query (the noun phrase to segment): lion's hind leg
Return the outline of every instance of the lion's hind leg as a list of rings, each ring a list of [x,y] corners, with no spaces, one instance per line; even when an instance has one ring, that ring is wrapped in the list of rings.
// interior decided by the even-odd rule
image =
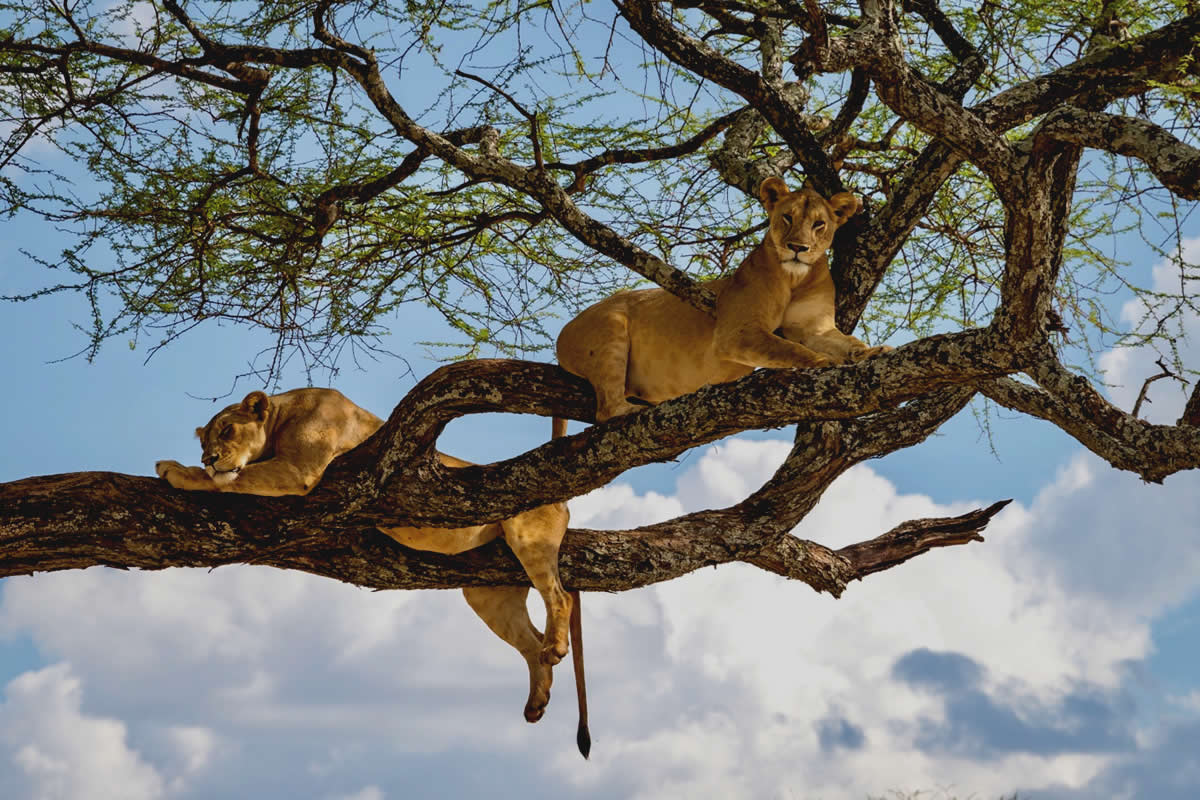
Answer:
[[[557,344],[557,358],[563,368],[588,380],[596,394],[596,422],[603,422],[614,417],[640,410],[641,406],[628,403],[628,374],[631,342],[629,317],[624,309],[610,307],[617,296],[586,310],[564,327]]]
[[[506,541],[524,568],[534,586],[542,596],[546,607],[546,628],[541,657],[544,663],[555,664],[565,656],[568,650],[568,637],[571,600],[561,584],[558,569],[558,551],[568,523],[569,515],[565,503],[553,503],[523,513],[501,522]]]
[[[470,606],[495,634],[521,653],[528,665],[530,686],[529,695],[524,711],[525,720],[532,723],[538,721],[543,715],[549,700],[553,669],[541,659],[543,638],[530,619],[526,605],[528,587],[470,587],[463,589],[464,596]]]

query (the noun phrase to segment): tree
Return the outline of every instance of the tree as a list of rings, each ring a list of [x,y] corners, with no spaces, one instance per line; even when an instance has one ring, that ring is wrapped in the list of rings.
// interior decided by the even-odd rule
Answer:
[[[100,564],[145,568],[251,562],[305,570],[372,587],[419,588],[521,581],[518,566],[499,544],[455,559],[405,551],[370,533],[377,524],[455,525],[496,518],[593,489],[626,470],[745,429],[797,425],[793,450],[771,481],[741,503],[629,531],[571,531],[561,552],[564,581],[573,588],[618,590],[670,578],[702,566],[740,559],[838,595],[848,583],[934,547],[973,541],[1003,502],[956,519],[919,520],[839,552],[789,535],[833,479],[857,462],[919,443],[977,396],[1057,425],[1111,464],[1153,481],[1200,465],[1200,391],[1175,426],[1153,425],[1108,403],[1090,377],[1065,365],[1112,331],[1102,294],[1125,275],[1091,240],[1167,203],[1177,242],[1183,202],[1200,198],[1195,102],[1200,14],[1189,2],[971,5],[924,0],[835,3],[616,0],[612,10],[545,4],[388,4],[322,1],[243,4],[128,3],[100,10],[67,3],[5,4],[0,40],[5,142],[0,158],[6,212],[42,214],[78,235],[54,266],[75,277],[11,299],[78,290],[93,309],[90,353],[112,336],[156,336],[152,350],[212,318],[265,326],[278,337],[262,368],[268,379],[293,349],[315,367],[332,365],[345,347],[368,347],[389,313],[414,300],[435,306],[463,336],[459,354],[517,354],[546,344],[539,321],[547,306],[584,303],[619,286],[628,270],[710,311],[714,300],[695,279],[729,269],[755,240],[762,215],[749,195],[766,174],[802,175],[825,194],[851,187],[867,198],[867,211],[838,235],[833,254],[841,327],[878,339],[904,329],[920,338],[864,364],[806,371],[764,371],[606,423],[497,464],[446,471],[431,457],[438,434],[452,417],[492,410],[592,419],[590,388],[552,365],[507,360],[452,363],[420,382],[367,444],[335,463],[312,496],[282,499],[178,494],[156,480],[97,472],[33,478],[0,486],[0,576]],[[1178,255],[1182,292],[1167,297],[1141,289],[1149,324],[1127,336],[1169,348],[1187,308],[1189,268]],[[442,80],[420,114],[402,102],[414,77],[424,92],[435,74]],[[86,168],[88,179],[73,185],[46,147]],[[486,79],[466,62],[499,52],[510,57]],[[1137,203],[1115,219],[1101,200]],[[110,248],[112,266],[93,265],[99,248]]]

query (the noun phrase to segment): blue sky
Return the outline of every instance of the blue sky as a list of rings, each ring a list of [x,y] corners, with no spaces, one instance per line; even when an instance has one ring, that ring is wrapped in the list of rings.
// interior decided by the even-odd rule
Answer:
[[[1006,497],[1015,500],[988,528],[986,543],[936,552],[855,585],[839,601],[743,565],[725,566],[631,593],[584,596],[594,749],[586,764],[574,750],[573,692],[563,668],[546,718],[532,727],[520,718],[527,683],[523,662],[485,630],[455,592],[371,592],[302,574],[255,566],[140,573],[99,568],[0,580],[0,798],[51,800],[187,800],[233,797],[383,800],[411,797],[697,798],[760,797],[837,800],[916,790],[960,796],[1192,798],[1200,782],[1200,552],[1200,477],[1189,472],[1155,487],[1109,468],[1046,423],[999,412],[993,420],[995,455],[970,414],[960,415],[929,443],[850,470],[796,532],[834,547],[872,537],[908,518],[954,514]],[[64,358],[85,344],[70,322],[87,318],[79,298],[0,306],[0,364],[10,388],[0,420],[0,480],[91,469],[151,474],[155,459],[199,460],[193,430],[228,400],[212,403],[268,342],[244,328],[204,326],[146,363],[146,351],[111,342],[94,363]],[[764,481],[787,452],[788,430],[745,435],[630,474],[572,504],[574,524],[618,528],[739,501]],[[412,305],[395,319],[389,348],[405,358],[345,367],[330,383],[376,414],[384,414],[437,363],[411,341],[445,339],[439,318]],[[481,462],[513,455],[545,440],[548,420],[506,416],[457,421],[439,443],[445,451]],[[0,294],[38,279],[17,248],[57,249],[54,229],[22,219],[0,223]],[[1156,371],[1151,353],[1124,351],[1103,356],[1115,400],[1128,409],[1143,378]],[[1173,420],[1184,399],[1177,387],[1158,382],[1148,415]],[[1155,261],[1131,249],[1134,270],[1149,275]],[[1185,344],[1185,362],[1200,364],[1200,348]],[[1160,266],[1154,279],[1170,287],[1170,267]],[[1190,261],[1200,260],[1200,240],[1192,238]],[[241,383],[232,399],[259,386]],[[304,383],[293,372],[282,389]]]

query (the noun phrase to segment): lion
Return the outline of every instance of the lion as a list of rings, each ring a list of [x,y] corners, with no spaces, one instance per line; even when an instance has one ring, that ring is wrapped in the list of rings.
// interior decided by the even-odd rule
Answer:
[[[156,473],[177,489],[242,493],[263,496],[306,495],[317,485],[330,461],[368,439],[384,422],[334,389],[304,388],[269,396],[260,390],[249,393],[242,401],[219,411],[205,427],[195,429],[203,447],[202,467],[188,467],[170,459],[156,462]],[[532,724],[542,717],[549,700],[553,666],[567,654],[570,630],[580,704],[579,747],[586,758],[590,748],[582,669],[582,644],[576,604],[562,586],[558,571],[558,551],[570,517],[565,503],[551,503],[498,522],[450,529],[426,527],[383,527],[379,530],[407,547],[454,555],[503,537],[544,599],[547,619],[544,637],[533,624],[526,608],[527,587],[470,587],[462,589],[468,604],[495,634],[518,651],[528,665],[530,689],[523,717]],[[448,467],[464,467],[470,463],[438,452],[439,460]]]
[[[843,191],[827,199],[807,186],[793,193],[781,178],[766,178],[758,191],[770,222],[763,240],[732,274],[703,284],[717,296],[715,319],[661,288],[619,292],[590,306],[565,325],[556,342],[557,361],[564,369],[591,382],[597,397],[597,423],[695,391],[703,386],[742,378],[758,367],[779,368],[815,367],[859,361],[889,350],[887,346],[871,346],[838,330],[835,323],[835,289],[826,256],[836,230],[862,208],[857,196]],[[555,420],[555,434],[563,430],[562,420]]]

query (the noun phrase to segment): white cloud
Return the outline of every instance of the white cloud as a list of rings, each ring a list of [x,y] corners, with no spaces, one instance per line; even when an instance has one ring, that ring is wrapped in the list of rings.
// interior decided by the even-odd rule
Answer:
[[[178,792],[188,787],[188,778],[202,774],[212,763],[221,746],[220,739],[212,729],[199,726],[170,726],[164,731],[163,739],[169,751],[170,770],[174,775],[169,785],[172,792]]]
[[[15,769],[14,781],[24,784],[28,797],[49,800],[154,800],[165,795],[165,784],[162,776],[128,745],[126,725],[119,720],[89,715],[82,711],[82,684],[65,662],[34,672],[25,673],[8,683],[4,705],[0,705],[0,752]],[[7,769],[0,765],[0,779]]]
[[[1011,506],[989,526],[986,543],[934,552],[852,586],[839,601],[745,566],[731,565],[654,587],[645,606],[659,609],[663,652],[619,653],[635,680],[618,691],[600,687],[610,738],[592,756],[604,766],[636,772],[648,796],[806,796],[835,798],[951,784],[981,795],[1011,793],[1015,788],[1083,786],[1114,762],[1114,752],[1136,740],[1133,719],[1120,713],[1128,664],[1149,656],[1151,620],[1200,587],[1200,550],[1185,519],[1196,517],[1196,478],[1184,475],[1162,487],[1147,487],[1081,455],[1029,507]],[[938,505],[924,496],[898,494],[888,481],[861,465],[839,479],[796,533],[835,546],[872,537],[909,518],[958,514],[977,504]],[[766,479],[788,450],[785,444],[740,441],[733,447],[708,450],[680,483],[685,509],[721,504],[721,490],[736,476],[738,498]],[[895,664],[918,648],[958,656],[980,667],[979,684],[961,697],[923,691],[895,678]],[[561,757],[555,761],[565,778],[593,788],[600,779]],[[950,735],[972,730],[978,725],[978,739],[960,754],[950,749]],[[623,519],[615,508],[604,513],[615,528],[644,522],[642,504],[634,502],[636,519]],[[1014,729],[1031,740],[1028,749],[1005,737]],[[1077,730],[1097,721],[1109,726],[1086,737]],[[1161,532],[1152,546],[1137,532]],[[854,745],[836,750],[838,737]],[[1163,555],[1145,558],[1150,546]]]

